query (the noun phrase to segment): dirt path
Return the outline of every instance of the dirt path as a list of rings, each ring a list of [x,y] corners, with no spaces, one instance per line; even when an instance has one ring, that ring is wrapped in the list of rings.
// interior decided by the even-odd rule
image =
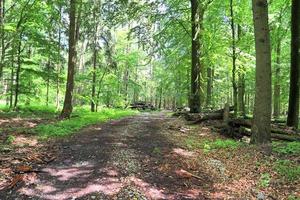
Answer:
[[[181,155],[191,156],[179,147],[172,139],[171,133],[165,133],[164,128],[165,124],[173,120],[175,120],[160,113],[152,114],[145,113],[140,115],[106,123],[88,128],[68,139],[59,143],[60,153],[55,161],[41,169],[41,172],[33,174],[27,178],[24,184],[11,190],[0,193],[0,199],[47,199],[51,200],[80,199],[175,199],[208,199],[202,191],[207,190],[211,187],[210,178],[204,171],[199,178],[182,178],[175,173],[178,167],[178,155],[173,152],[179,151]]]

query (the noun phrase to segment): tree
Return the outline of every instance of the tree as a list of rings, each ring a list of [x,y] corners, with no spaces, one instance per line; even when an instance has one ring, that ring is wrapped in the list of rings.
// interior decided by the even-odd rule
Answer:
[[[67,80],[65,97],[64,102],[63,109],[60,116],[62,118],[69,118],[73,110],[72,101],[74,86],[74,79],[76,60],[76,10],[76,0],[70,0],[70,6],[69,17],[70,21],[69,28],[69,46],[68,65],[68,69]]]
[[[288,126],[292,126],[296,128],[298,127],[299,109],[299,92],[300,88],[299,84],[300,84],[299,78],[300,72],[300,2],[297,0],[293,0],[292,2],[291,21],[291,57],[290,78],[290,85],[289,102],[288,111],[287,124]]]
[[[251,142],[257,144],[265,144],[270,142],[270,133],[271,115],[272,93],[271,87],[272,83],[271,78],[271,53],[270,40],[268,18],[268,5],[267,0],[252,0],[254,25],[255,39],[256,61],[256,84],[255,97],[254,114],[253,122],[251,132],[252,130]]]
[[[199,32],[201,31],[199,25],[199,5],[198,0],[191,0],[191,15],[192,35],[192,56],[191,77],[191,84],[190,105],[190,110],[192,113],[196,113],[200,112],[200,48],[199,37],[200,33]]]
[[[233,4],[233,0],[230,0],[230,10],[231,24],[232,42],[232,81],[233,93],[234,111],[234,115],[237,116],[238,108],[238,90],[236,78],[236,62],[237,58],[236,51],[236,37],[235,22]]]

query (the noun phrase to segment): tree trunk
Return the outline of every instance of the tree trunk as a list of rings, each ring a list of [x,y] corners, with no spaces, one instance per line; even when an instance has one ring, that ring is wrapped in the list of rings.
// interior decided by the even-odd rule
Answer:
[[[68,72],[67,79],[66,90],[63,109],[61,113],[60,118],[69,118],[71,114],[73,109],[72,104],[72,99],[74,87],[74,79],[76,60],[76,10],[76,0],[70,0],[70,10],[69,17],[70,21],[69,28],[69,46],[68,67]]]
[[[300,4],[299,0],[292,0],[292,4],[291,35],[291,59],[290,80],[290,84],[289,103],[288,110],[287,125],[289,126],[298,127],[299,107],[299,94],[300,86],[299,88],[300,81],[299,83],[300,65]]]
[[[193,113],[199,113],[200,111],[200,48],[199,37],[200,33],[199,18],[199,12],[198,14],[199,8],[199,4],[198,0],[191,0],[191,16],[192,36],[192,56],[191,77],[191,84],[190,105],[190,112]]]
[[[213,85],[212,87],[213,77],[213,71],[209,66],[207,69],[207,92],[206,103],[206,107],[209,108],[213,105],[211,105],[212,93],[212,89]]]
[[[62,34],[61,30],[61,26],[59,24],[58,37],[58,47],[57,51],[59,59],[57,66],[57,70],[56,85],[56,109],[58,110],[60,106],[60,96],[59,98],[60,92],[60,78],[59,74],[60,76],[62,62],[61,57],[61,34]],[[60,13],[59,16],[60,22],[62,18],[62,10],[61,5],[59,9]]]
[[[232,42],[232,78],[233,96],[234,114],[234,116],[237,116],[238,110],[238,93],[236,79],[236,42],[235,26],[234,17],[233,4],[233,0],[230,0],[230,6],[231,24]]]
[[[17,107],[19,95],[20,77],[21,67],[21,53],[22,37],[22,33],[20,33],[20,35],[18,43],[18,54],[17,61],[16,78],[15,95],[14,108],[15,110]]]
[[[12,56],[12,66],[11,70],[10,85],[10,94],[9,103],[9,107],[12,108],[13,106],[13,96],[14,92],[13,88],[14,84],[14,60]]]
[[[5,9],[5,0],[0,0],[0,29],[1,45],[1,52],[0,69],[0,78],[2,78],[3,74],[4,61],[5,57],[6,49],[5,45],[5,41],[4,36],[5,36],[4,25]]]
[[[255,39],[256,61],[256,82],[255,84],[256,88],[255,92],[254,117],[253,121],[252,130],[251,143],[258,144],[265,144],[270,143],[271,139],[270,134],[271,112],[272,97],[271,76],[271,57],[270,40],[268,18],[268,5],[267,0],[252,0],[254,25]]]
[[[246,116],[245,101],[245,67],[243,66],[241,66],[239,71],[238,72],[238,89],[237,94],[238,92],[238,110],[241,116],[245,117]],[[242,30],[240,25],[238,23],[237,30],[237,41],[239,42],[241,38],[242,34]]]
[[[93,71],[92,86],[92,92],[91,107],[91,112],[95,112],[95,100],[96,84],[96,72],[97,68],[96,70],[97,62],[97,56],[96,43],[94,43],[94,48],[93,63]]]
[[[49,104],[49,95],[50,81],[50,59],[49,57],[47,64],[47,76],[46,91],[46,106],[50,105]]]
[[[275,79],[274,88],[274,92],[273,99],[274,97],[273,106],[273,114],[274,118],[278,118],[280,114],[280,96],[281,92],[280,81],[281,83],[280,74],[280,70],[281,58],[280,60],[281,54],[281,41],[280,38],[277,44],[276,51],[276,60]]]

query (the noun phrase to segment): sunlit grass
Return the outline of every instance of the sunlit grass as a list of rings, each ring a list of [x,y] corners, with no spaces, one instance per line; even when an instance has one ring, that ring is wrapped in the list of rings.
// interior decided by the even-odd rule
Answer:
[[[138,112],[130,110],[112,109],[102,109],[98,112],[94,113],[92,113],[86,110],[82,110],[75,111],[73,114],[74,117],[72,117],[69,119],[58,121],[52,124],[43,124],[39,125],[34,129],[34,133],[35,133],[42,138],[57,137],[67,136],[72,134],[78,131],[84,127],[98,123],[107,121],[113,119],[120,119],[120,118],[136,114]]]
[[[1,117],[8,118],[36,118],[47,119],[47,121],[40,124],[35,127],[31,129],[25,128],[23,132],[34,134],[38,136],[43,139],[54,137],[58,137],[67,136],[72,134],[78,131],[84,127],[98,123],[107,121],[113,119],[118,119],[138,113],[137,111],[122,109],[104,108],[100,108],[99,112],[93,113],[89,111],[89,107],[79,107],[75,108],[70,119],[58,120],[59,113],[54,106],[45,106],[37,105],[27,106],[23,105],[18,107],[17,111],[14,111],[5,106],[1,105],[0,108],[0,113]],[[17,130],[13,127],[12,129]]]

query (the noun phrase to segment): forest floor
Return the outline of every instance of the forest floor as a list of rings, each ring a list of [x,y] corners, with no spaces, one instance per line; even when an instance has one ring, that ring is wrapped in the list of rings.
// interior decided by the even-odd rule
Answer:
[[[14,140],[14,144],[19,146],[12,152],[8,149],[1,149],[0,178],[0,199],[20,200],[25,199],[46,199],[53,200],[82,199],[118,199],[122,200],[137,199],[256,199],[295,199],[300,198],[299,165],[299,153],[294,154],[294,148],[287,154],[280,147],[276,147],[278,151],[269,156],[265,156],[257,149],[250,145],[225,138],[214,131],[210,124],[194,125],[187,125],[185,121],[179,118],[170,117],[168,113],[155,113],[142,113],[137,115],[90,126],[71,136],[53,140],[41,141],[34,136],[27,136],[18,137]],[[34,123],[41,122],[26,122],[21,126],[29,128]]]

